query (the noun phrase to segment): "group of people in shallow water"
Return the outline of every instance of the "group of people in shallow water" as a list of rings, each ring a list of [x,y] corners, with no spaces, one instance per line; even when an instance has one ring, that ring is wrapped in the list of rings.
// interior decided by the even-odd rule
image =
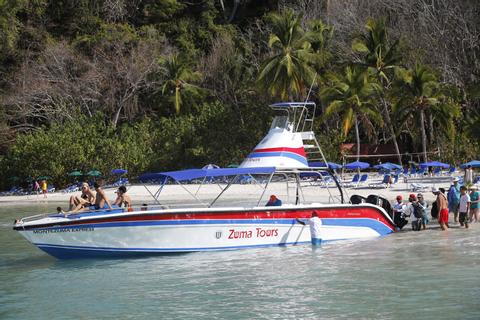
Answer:
[[[85,211],[89,211],[118,208],[125,207],[128,211],[132,211],[132,202],[130,196],[126,194],[127,190],[125,186],[121,186],[116,190],[117,197],[112,203],[108,198],[103,188],[103,181],[98,182],[94,182],[94,191],[86,181],[82,183],[80,196],[71,196],[69,202],[69,209],[67,214]],[[64,213],[62,209],[59,206],[56,210],[60,213]]]
[[[449,226],[449,213],[453,214],[455,224],[459,222],[462,227],[468,228],[470,223],[480,221],[480,194],[476,185],[472,185],[468,187],[459,185],[459,179],[455,178],[448,192],[442,188],[432,188],[432,193],[436,196],[436,200],[432,203],[431,212],[432,218],[437,219],[442,230],[448,230]],[[398,215],[403,218],[411,218],[412,229],[418,231],[422,229],[426,229],[429,219],[427,212],[428,205],[422,194],[410,194],[407,203],[403,203],[403,199],[401,195],[397,196],[396,202],[393,206],[394,218]]]

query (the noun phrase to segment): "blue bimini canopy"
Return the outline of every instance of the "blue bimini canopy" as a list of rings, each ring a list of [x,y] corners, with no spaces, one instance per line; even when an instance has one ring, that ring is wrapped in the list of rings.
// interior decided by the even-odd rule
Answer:
[[[371,166],[369,165],[371,164],[367,163],[358,161],[354,161],[356,162],[349,163],[344,166],[345,169],[353,170],[358,169],[365,169]]]
[[[248,174],[270,174],[275,172],[275,167],[257,167],[253,168],[229,168],[207,169],[189,169],[185,170],[164,172],[156,173],[148,173],[142,174],[138,179],[143,182],[156,181],[165,181],[168,177],[178,182],[182,181],[186,181],[203,178],[225,176],[232,176]]]
[[[436,161],[432,161],[428,162],[420,163],[419,165],[421,168],[434,167],[449,168],[450,166],[449,164],[443,163]]]
[[[327,167],[324,162],[309,162],[308,165],[313,168],[318,167],[323,168]],[[342,165],[331,162],[327,162],[327,164],[329,168],[334,170],[341,169],[342,167]]]
[[[375,169],[392,170],[399,170],[403,169],[400,165],[388,162],[384,163],[377,165],[374,166]]]
[[[468,168],[466,167],[471,166],[473,168],[480,168],[480,161],[476,160],[472,160],[472,161],[465,163],[459,166],[463,169]]]

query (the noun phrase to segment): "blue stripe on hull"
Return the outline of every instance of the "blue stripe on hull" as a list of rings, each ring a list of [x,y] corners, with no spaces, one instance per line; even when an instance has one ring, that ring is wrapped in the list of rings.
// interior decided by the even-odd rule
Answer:
[[[256,248],[292,245],[296,245],[310,243],[310,241],[304,242],[295,242],[275,244],[252,245],[240,246],[217,247],[205,248],[177,248],[173,249],[167,248],[133,248],[129,249],[119,248],[105,248],[83,247],[70,246],[52,245],[36,244],[38,248],[39,248],[48,254],[59,259],[63,259],[108,258],[119,258],[142,257],[156,255],[163,255],[182,254],[203,251],[220,251]],[[321,243],[328,242],[329,241],[325,241]]]

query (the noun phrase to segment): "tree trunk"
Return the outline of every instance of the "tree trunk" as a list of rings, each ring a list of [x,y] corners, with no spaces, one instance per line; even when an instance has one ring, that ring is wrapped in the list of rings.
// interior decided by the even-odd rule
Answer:
[[[355,130],[357,145],[357,159],[355,160],[359,161],[360,157],[360,141],[359,130],[357,117],[358,116],[354,115],[355,119]]]
[[[388,126],[394,146],[398,161],[401,166],[403,166],[402,161],[402,160],[398,144],[397,139],[390,116],[386,101],[382,98],[382,102],[384,107],[384,112],[386,124]]]
[[[432,145],[434,141],[434,129],[433,116],[431,112],[429,112],[429,141]]]
[[[422,150],[424,158],[424,162],[426,162],[428,161],[427,154],[427,142],[425,126],[425,114],[423,108],[420,112],[421,131],[422,135]]]

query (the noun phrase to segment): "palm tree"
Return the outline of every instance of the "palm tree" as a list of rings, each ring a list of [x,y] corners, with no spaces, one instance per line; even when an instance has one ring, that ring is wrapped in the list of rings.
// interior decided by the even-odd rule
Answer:
[[[182,91],[186,89],[192,89],[199,88],[189,82],[195,82],[200,80],[201,74],[190,69],[190,66],[175,54],[166,59],[160,59],[161,69],[161,73],[164,79],[162,87],[162,96],[167,92],[174,93],[173,98],[174,107],[177,114],[180,113],[182,101]]]
[[[333,35],[334,27],[326,24],[325,24],[320,20],[316,19],[309,22],[309,29],[307,32],[308,41],[310,42],[312,50],[314,54],[315,64],[318,69],[323,69],[332,57],[329,47]]]
[[[403,83],[403,87],[398,88],[407,94],[398,102],[401,109],[399,113],[404,115],[405,118],[414,116],[418,114],[421,134],[422,150],[424,161],[428,161],[427,150],[426,115],[430,114],[432,118],[430,130],[433,130],[432,126],[434,121],[447,135],[452,135],[454,132],[453,120],[460,115],[460,110],[458,104],[452,99],[442,93],[442,88],[436,77],[435,73],[426,66],[417,63],[414,69],[402,72]]]
[[[273,52],[273,56],[267,59],[263,64],[257,81],[259,85],[273,96],[279,96],[283,99],[287,99],[293,96],[298,96],[304,93],[306,87],[312,80],[315,72],[309,64],[314,61],[314,56],[306,33],[300,25],[300,17],[294,14],[293,10],[287,10],[281,14],[272,14],[271,19],[272,33],[270,36],[268,44]]]
[[[362,60],[359,64],[371,70],[377,79],[382,85],[382,90],[378,92],[383,108],[383,116],[387,127],[390,131],[390,135],[395,148],[399,163],[402,164],[399,146],[398,147],[397,135],[390,116],[390,109],[385,94],[389,90],[394,74],[394,69],[398,68],[401,57],[398,47],[398,40],[391,45],[388,40],[385,24],[385,19],[381,18],[377,20],[368,19],[366,25],[367,33],[356,38],[352,45],[353,50],[362,55]]]
[[[326,111],[322,117],[324,121],[336,114],[341,114],[342,118],[342,133],[345,138],[353,125],[355,128],[355,132],[357,147],[357,160],[359,160],[360,152],[360,143],[359,124],[360,122],[366,127],[372,126],[372,121],[378,123],[382,123],[382,119],[372,103],[371,97],[380,89],[378,84],[372,80],[368,70],[353,66],[347,66],[342,74],[328,74],[327,77],[328,86],[322,90],[322,97],[327,104]]]

